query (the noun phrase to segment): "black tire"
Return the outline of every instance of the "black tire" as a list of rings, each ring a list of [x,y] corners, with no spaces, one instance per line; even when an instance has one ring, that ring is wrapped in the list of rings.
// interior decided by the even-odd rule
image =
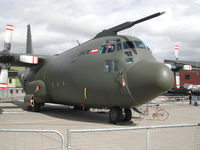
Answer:
[[[130,121],[132,118],[132,113],[131,109],[126,109],[124,110],[125,116],[124,122],[125,121]]]
[[[36,112],[40,112],[41,104],[39,103],[34,102],[34,104],[33,111]]]
[[[83,110],[82,106],[77,106],[79,105],[75,106],[74,105],[74,110],[79,111]]]
[[[113,107],[115,108],[111,108],[109,114],[109,116],[110,122],[116,124],[122,121],[123,119],[122,109],[117,107]]]
[[[42,105],[44,108],[45,104],[46,103],[41,103],[41,107]]]
[[[87,111],[86,112],[90,111],[90,108],[89,107],[85,107],[84,109],[83,107],[83,111]]]
[[[32,111],[32,109],[33,107],[27,105],[26,108],[27,111]]]

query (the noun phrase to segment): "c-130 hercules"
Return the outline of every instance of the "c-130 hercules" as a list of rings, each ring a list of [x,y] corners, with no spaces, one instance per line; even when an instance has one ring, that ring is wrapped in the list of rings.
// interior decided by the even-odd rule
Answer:
[[[134,25],[161,15],[165,12],[160,12],[132,22],[127,22],[103,31],[99,33],[92,39],[78,46],[59,54],[52,56],[36,56],[32,54],[32,44],[30,27],[28,24],[27,33],[27,44],[26,48],[27,54],[16,54],[10,53],[11,42],[13,27],[12,25],[7,25],[5,38],[4,49],[0,54],[1,71],[0,80],[0,84],[1,88],[6,88],[7,86],[8,71],[11,65],[14,66],[25,66],[26,69],[17,73],[26,93],[24,100],[24,102],[28,110],[39,111],[41,106],[45,103],[53,103],[70,105],[77,109],[80,108],[87,110],[89,108],[105,108],[110,109],[109,116],[110,122],[117,123],[124,121],[130,121],[132,117],[131,107],[133,108],[143,104],[155,98],[172,87],[174,82],[173,72],[165,65],[156,61],[151,52],[140,39],[131,36],[117,35],[118,32],[131,27]]]

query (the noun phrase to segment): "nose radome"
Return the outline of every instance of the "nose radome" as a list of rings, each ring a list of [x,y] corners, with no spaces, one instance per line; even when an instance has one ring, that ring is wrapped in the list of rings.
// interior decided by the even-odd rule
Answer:
[[[164,92],[172,88],[174,81],[174,77],[172,72],[168,67],[161,63],[154,61],[148,61],[144,60],[140,62],[139,62],[131,67],[127,74],[127,79],[129,88],[131,93],[135,98],[136,99],[140,100],[141,103],[144,103],[160,95]]]
[[[157,75],[155,75],[157,78],[157,84],[158,88],[168,91],[167,90],[171,89],[174,83],[174,77],[172,71],[166,66],[162,64],[158,64],[154,67],[156,67],[155,70],[156,70],[155,74]]]

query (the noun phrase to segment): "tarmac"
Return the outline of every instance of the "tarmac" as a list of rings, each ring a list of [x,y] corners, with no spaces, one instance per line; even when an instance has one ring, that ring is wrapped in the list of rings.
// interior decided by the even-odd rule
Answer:
[[[189,105],[188,102],[180,102],[165,104],[160,104],[161,108],[167,109],[169,113],[169,118],[164,121],[160,121],[151,117],[151,113],[147,118],[133,111],[132,124],[114,125],[109,122],[108,115],[108,111],[104,110],[96,111],[98,110],[92,110],[89,112],[80,111],[74,110],[68,106],[53,104],[45,104],[45,107],[41,107],[41,112],[29,112],[24,109],[24,104],[22,100],[20,101],[15,101],[12,103],[0,103],[0,128],[31,129],[52,129],[60,131],[66,133],[66,129],[72,129],[95,128],[108,128],[138,126],[147,126],[162,125],[177,124],[200,123],[200,106]]]
[[[157,119],[153,119],[151,115],[147,117],[142,116],[135,112],[133,112],[132,123],[116,125],[110,123],[108,117],[109,113],[105,110],[92,110],[88,112],[74,110],[71,107],[62,105],[52,104],[45,104],[45,107],[41,108],[41,112],[29,112],[24,109],[24,105],[22,100],[18,100],[13,102],[0,103],[0,129],[45,129],[56,130],[63,134],[67,138],[67,129],[85,129],[108,128],[113,128],[130,127],[153,126],[162,125],[183,124],[200,123],[200,106],[195,106],[187,104],[190,102],[173,102],[166,104],[161,104],[160,107],[166,109],[169,113],[169,118],[164,121],[160,121]]]

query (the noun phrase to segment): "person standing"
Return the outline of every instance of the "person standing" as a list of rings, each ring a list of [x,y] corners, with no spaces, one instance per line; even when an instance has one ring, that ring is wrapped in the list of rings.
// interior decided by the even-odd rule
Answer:
[[[189,92],[189,103],[191,106],[192,102],[192,94],[190,90]]]

